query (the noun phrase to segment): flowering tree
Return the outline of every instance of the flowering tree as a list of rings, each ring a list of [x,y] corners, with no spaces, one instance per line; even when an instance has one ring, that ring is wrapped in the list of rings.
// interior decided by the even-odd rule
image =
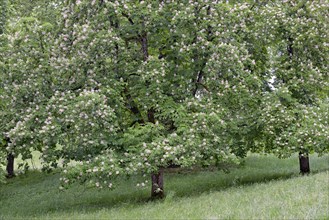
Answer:
[[[16,148],[21,146],[25,149],[38,146],[46,163],[54,164],[58,158],[77,161],[81,164],[69,170],[63,178],[64,187],[71,182],[92,180],[91,184],[100,187],[112,187],[112,182],[117,174],[152,173],[152,195],[163,197],[162,169],[173,164],[187,167],[197,164],[208,165],[226,162],[237,162],[235,154],[244,155],[246,149],[241,150],[234,141],[232,128],[238,128],[242,117],[248,114],[242,110],[249,110],[257,103],[252,104],[252,97],[257,96],[262,85],[259,72],[255,71],[255,63],[242,35],[247,35],[244,17],[251,16],[249,11],[252,6],[248,4],[239,4],[232,8],[230,4],[216,2],[208,3],[201,1],[179,3],[175,2],[138,2],[78,1],[64,3],[62,9],[62,19],[57,37],[48,48],[43,66],[28,65],[26,72],[39,70],[35,80],[44,79],[43,83],[38,83],[33,89],[39,91],[33,98],[41,97],[22,113],[18,114],[22,118],[15,121],[15,125],[8,133]],[[231,16],[224,18],[231,11]],[[25,54],[30,58],[34,56]]]
[[[50,74],[49,60],[50,56],[49,51],[49,46],[52,35],[53,25],[49,22],[56,11],[50,12],[44,8],[40,9],[41,4],[47,5],[46,1],[34,1],[38,4],[21,4],[14,1],[8,1],[8,8],[11,8],[10,15],[5,26],[6,31],[1,37],[1,44],[0,48],[1,58],[0,63],[1,73],[1,78],[0,82],[1,86],[1,121],[0,125],[3,144],[2,150],[7,151],[7,168],[8,176],[13,176],[14,159],[15,155],[21,154],[23,160],[31,158],[31,151],[40,149],[40,145],[32,134],[34,129],[25,127],[23,124],[28,121],[30,118],[51,95],[50,84]],[[19,135],[23,139],[15,138],[11,138],[11,134],[18,130],[21,131]],[[47,14],[47,19],[44,15]],[[19,140],[22,142],[15,142]]]
[[[6,144],[7,146],[7,141],[4,135],[2,133],[0,136],[0,164],[3,166],[5,163],[6,156],[8,161],[7,170],[9,170],[8,175],[9,177],[14,175],[13,174],[13,158],[11,154],[6,155],[5,150]],[[0,4],[0,10],[1,14],[0,21],[0,44],[1,52],[3,51],[6,45],[6,43],[2,38],[5,32],[5,29],[7,17],[7,7],[8,9],[7,1],[2,1]],[[2,107],[6,104],[2,98],[0,101],[1,111],[3,109]],[[0,170],[0,180],[1,178],[2,179],[5,173],[2,169],[1,167]],[[1,78],[3,77],[2,73],[4,73],[4,69],[2,64],[0,68],[1,72]],[[0,89],[0,94],[2,94],[3,90],[3,86]],[[3,57],[1,57],[0,60],[1,64],[3,61]],[[2,126],[0,127],[1,129],[0,130],[3,131]],[[5,113],[1,112],[1,116]]]
[[[286,3],[278,2],[267,8],[263,12],[266,19],[267,25],[270,29],[272,43],[271,74],[273,78],[273,91],[265,94],[263,103],[260,109],[261,113],[259,122],[260,126],[264,128],[261,132],[266,141],[263,142],[266,151],[277,153],[280,157],[285,157],[296,151],[300,153],[301,174],[309,172],[308,152],[317,152],[321,154],[328,152],[329,148],[328,129],[328,114],[324,111],[328,98],[328,90],[329,86],[328,67],[328,4],[321,1],[304,2],[290,1]]]
[[[4,31],[5,22],[6,18],[6,7],[5,3],[7,2],[3,1],[2,1],[0,5],[0,10],[1,14],[0,21],[0,35],[3,35]],[[3,153],[2,151],[3,147],[1,143],[0,153],[1,151],[0,160],[2,163],[3,161],[4,156],[2,155]],[[4,173],[1,167],[0,169],[0,178],[3,178],[4,175],[2,174]],[[1,102],[0,105],[2,104]],[[0,92],[2,92],[1,90]]]
[[[91,157],[86,159],[63,179],[64,183],[68,181],[76,181],[76,176],[82,181],[95,178],[92,183],[99,187],[112,187],[113,174],[131,174],[137,172],[152,173],[152,196],[163,196],[162,168],[172,164],[187,166],[199,163],[214,163],[218,161],[230,161],[235,158],[230,148],[219,143],[223,140],[218,136],[224,126],[221,110],[217,108],[218,103],[207,90],[206,86],[202,83],[205,79],[206,63],[218,51],[211,43],[216,38],[211,36],[211,21],[197,24],[199,20],[212,17],[209,13],[215,13],[217,5],[196,4],[186,8],[186,4],[149,2],[119,2],[121,3],[83,1],[68,5],[63,14],[67,27],[60,43],[64,52],[60,69],[72,71],[71,76],[73,86],[79,85],[77,92],[88,91],[93,94],[103,94],[110,100],[105,100],[110,109],[115,109],[111,125],[118,125],[111,130],[102,130],[104,137],[114,137],[108,141],[104,140],[105,146],[99,147],[102,156],[95,157],[90,153]],[[222,51],[234,53],[231,49],[235,46],[228,43],[223,46]],[[94,140],[94,134],[88,131],[88,138]],[[186,17],[186,9],[195,16]],[[243,52],[236,51],[237,56],[244,56]],[[214,64],[218,58],[213,57]],[[72,17],[80,18],[72,21]],[[73,26],[68,22],[74,22]],[[95,143],[98,147],[101,143]],[[96,153],[93,146],[92,151]]]

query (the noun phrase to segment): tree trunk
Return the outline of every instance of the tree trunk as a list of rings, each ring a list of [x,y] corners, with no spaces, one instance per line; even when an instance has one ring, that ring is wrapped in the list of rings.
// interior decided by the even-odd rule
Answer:
[[[163,170],[161,167],[157,173],[155,173],[151,174],[152,186],[151,193],[151,197],[152,199],[156,199],[163,198],[164,196],[163,177]],[[141,45],[141,49],[143,56],[143,61],[147,61],[149,57],[148,48],[148,42],[147,33],[145,30],[145,23],[144,21],[142,22],[143,30],[140,40]],[[152,108],[147,111],[148,121],[154,124],[155,124],[155,115],[154,117],[155,110]]]
[[[157,172],[159,173],[155,173],[151,174],[152,183],[151,198],[154,199],[159,199],[164,198],[164,191],[163,174],[163,169],[161,169]]]
[[[14,155],[11,153],[9,153],[7,157],[7,164],[6,168],[7,174],[7,178],[11,178],[15,176],[14,173]]]
[[[304,175],[305,174],[311,173],[310,172],[309,158],[308,153],[304,153],[300,152],[299,155],[300,172],[300,173]]]

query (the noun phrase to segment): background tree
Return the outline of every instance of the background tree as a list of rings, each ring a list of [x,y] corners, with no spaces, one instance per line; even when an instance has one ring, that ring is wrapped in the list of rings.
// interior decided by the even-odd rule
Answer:
[[[0,164],[4,166],[7,166],[7,176],[10,177],[14,175],[13,170],[13,157],[9,152],[9,154],[4,152],[6,152],[7,142],[8,139],[6,138],[5,134],[1,132],[0,139]],[[1,1],[0,6],[1,17],[0,18],[0,44],[1,52],[5,50],[7,41],[4,38],[4,36],[6,28],[7,14],[9,6],[8,7],[8,2],[4,0],[5,1]],[[5,103],[1,95],[0,105],[2,111],[5,104]],[[0,70],[2,71],[0,73],[1,79],[3,75],[4,77],[4,70],[3,66],[1,66]],[[5,172],[0,167],[0,178],[2,177]],[[0,57],[0,62],[2,65],[3,61],[4,57]],[[3,90],[3,86],[0,89],[0,94],[2,94]],[[5,114],[6,113],[0,112],[1,116]],[[2,125],[0,128],[3,128],[3,123]],[[3,131],[3,129],[0,130]],[[6,162],[7,159],[7,164]]]
[[[46,20],[51,19],[52,15],[56,14],[56,5],[52,2],[44,1],[24,2],[24,7],[18,2],[14,1],[10,1],[11,15],[6,25],[6,33],[2,35],[1,56],[1,75],[1,87],[4,91],[1,91],[1,133],[4,135],[5,147],[8,154],[8,162],[7,166],[8,176],[13,176],[13,171],[14,157],[21,153],[23,160],[31,158],[31,151],[40,149],[40,145],[32,134],[34,133],[33,125],[30,129],[23,125],[25,121],[28,121],[35,111],[38,111],[40,105],[48,98],[50,85],[50,75],[48,46],[52,37],[51,33],[53,25]],[[11,134],[17,130],[19,130],[21,138],[11,138]],[[47,5],[52,6],[54,10],[47,9]],[[25,8],[29,8],[28,12]]]
[[[328,54],[328,4],[321,1],[315,1],[311,2],[303,1],[291,1],[287,3],[278,2],[268,7],[263,11],[266,22],[270,29],[272,45],[271,50],[272,55],[271,62],[271,74],[273,78],[273,91],[265,95],[261,109],[260,124],[264,129],[262,134],[265,139],[265,151],[275,153],[282,157],[290,156],[294,152],[300,152],[301,163],[305,163],[305,169],[301,167],[301,173],[305,173],[309,172],[308,152],[317,152],[320,154],[327,152],[329,148],[327,135],[327,116],[323,115],[317,118],[317,122],[312,120],[309,114],[315,115],[319,113],[325,104],[322,102],[328,99]],[[307,133],[303,133],[301,130],[305,129],[305,122],[310,126]],[[312,137],[308,136],[308,132],[310,132],[317,135]],[[324,129],[318,130],[318,125]],[[311,140],[314,144],[309,144]]]

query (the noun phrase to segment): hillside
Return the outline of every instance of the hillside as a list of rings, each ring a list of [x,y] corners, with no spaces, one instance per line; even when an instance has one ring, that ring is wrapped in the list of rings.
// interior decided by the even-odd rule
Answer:
[[[149,201],[149,188],[137,189],[135,185],[141,178],[135,177],[128,180],[122,180],[122,185],[112,191],[98,191],[94,189],[87,189],[77,186],[63,192],[58,189],[59,179],[59,174],[55,172],[47,175],[34,171],[28,173],[11,180],[6,185],[2,185],[0,191],[0,219],[26,218],[49,219],[169,219],[267,219],[329,219],[329,200],[329,156],[319,157],[315,156],[311,157],[312,174],[308,176],[298,176],[298,159],[294,157],[282,160],[269,156],[250,155],[246,160],[244,166],[227,174],[220,171],[189,171],[177,173],[165,173],[165,186],[167,197],[162,201]]]

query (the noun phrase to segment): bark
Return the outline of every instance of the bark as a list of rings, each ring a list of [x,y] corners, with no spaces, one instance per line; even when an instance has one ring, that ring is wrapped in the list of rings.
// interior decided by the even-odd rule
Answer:
[[[203,73],[203,66],[202,68],[198,73],[197,78],[195,82],[195,88],[193,92],[193,96],[195,97],[197,93],[199,87],[198,86],[201,82],[202,81]]]
[[[309,158],[308,153],[304,153],[300,152],[299,155],[300,172],[302,175],[307,174],[311,173],[310,172]]]
[[[204,75],[204,69],[206,65],[209,55],[210,54],[206,54],[202,59],[202,63],[199,70],[197,74],[196,80],[194,81],[195,87],[192,93],[194,97],[197,95],[197,92],[199,88],[199,85],[201,85],[208,91],[207,87],[202,84],[202,82]],[[213,40],[212,33],[212,28],[209,24],[207,27],[207,39],[208,41],[212,41]],[[211,6],[208,6],[207,9],[207,16],[210,16],[211,14]],[[199,59],[199,54],[197,53],[196,52],[194,59],[197,64]],[[197,9],[197,7],[195,10],[197,15],[199,13],[201,9]],[[196,42],[197,37],[197,33],[193,41]]]
[[[161,167],[157,173],[155,173],[151,174],[152,185],[151,192],[151,199],[160,199],[164,197],[164,189],[163,184],[164,186],[163,179],[163,170]],[[148,121],[154,124],[155,123],[154,110],[153,108],[152,108],[148,110]]]
[[[7,164],[6,168],[7,174],[7,178],[11,178],[15,176],[14,173],[14,155],[11,153],[9,153],[7,157]]]
[[[152,185],[151,190],[151,198],[154,199],[160,199],[164,197],[163,170],[161,167],[157,173],[155,173],[151,174]],[[145,24],[143,21],[142,25],[144,29],[140,39],[141,47],[141,51],[143,55],[143,60],[144,62],[148,60],[149,56],[148,49],[148,44],[147,33],[145,29]],[[155,110],[152,108],[150,108],[147,113],[148,119],[148,121],[154,124],[155,124]]]
[[[293,42],[294,44],[293,39],[294,38],[288,37],[288,40],[287,51],[290,58],[290,60],[291,60],[294,54],[293,47]]]
[[[164,198],[164,190],[163,173],[163,169],[158,169],[160,170],[156,173],[151,174],[152,185],[151,194],[151,198],[154,199],[159,199]]]
[[[130,127],[134,125],[134,124],[138,122],[140,124],[144,124],[144,120],[140,111],[138,108],[137,104],[134,101],[128,90],[128,88],[125,88],[124,91],[125,95],[127,99],[127,101],[126,105],[129,110],[134,114],[137,119],[130,125]]]

